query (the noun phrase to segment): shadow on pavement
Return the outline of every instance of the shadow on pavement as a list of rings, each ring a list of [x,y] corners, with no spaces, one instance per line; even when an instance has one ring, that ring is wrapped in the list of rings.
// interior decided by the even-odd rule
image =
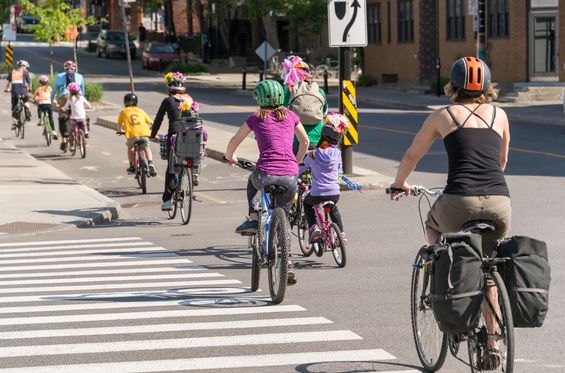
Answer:
[[[303,373],[331,372],[350,373],[375,372],[376,367],[381,367],[385,368],[389,367],[400,368],[408,368],[422,372],[427,372],[423,369],[409,364],[395,363],[379,361],[371,361],[373,362],[365,361],[361,362],[357,361],[341,361],[339,362],[323,362],[308,364],[304,364],[296,366],[296,372]],[[345,364],[351,365],[355,367],[347,370],[343,370],[343,367],[338,364]],[[339,366],[341,370],[332,369],[332,365]]]

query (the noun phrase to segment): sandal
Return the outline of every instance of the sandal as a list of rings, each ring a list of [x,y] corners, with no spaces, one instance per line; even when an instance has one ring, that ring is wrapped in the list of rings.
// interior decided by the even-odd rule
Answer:
[[[495,370],[500,366],[503,359],[502,355],[499,349],[497,348],[488,348],[485,353],[484,357],[483,358],[483,370]]]

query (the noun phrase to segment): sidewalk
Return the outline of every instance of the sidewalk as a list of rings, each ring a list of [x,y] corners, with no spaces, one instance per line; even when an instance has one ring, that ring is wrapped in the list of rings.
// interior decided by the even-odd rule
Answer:
[[[4,96],[0,100],[0,109],[4,118],[0,124],[0,195],[0,235],[32,233],[63,229],[76,226],[81,227],[105,223],[117,218],[121,208],[119,204],[88,187],[78,183],[47,163],[39,160],[28,154],[22,149],[27,147],[26,140],[14,139],[14,132],[10,131],[9,98]],[[57,147],[57,143],[53,143],[51,147]]]

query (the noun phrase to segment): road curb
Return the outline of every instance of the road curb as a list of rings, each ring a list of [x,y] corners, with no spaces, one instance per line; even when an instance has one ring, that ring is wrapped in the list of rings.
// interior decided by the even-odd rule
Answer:
[[[118,219],[120,215],[121,211],[121,206],[118,202],[114,202],[115,206],[107,206],[103,211],[92,212],[93,216],[84,218],[74,223],[77,228],[87,228],[111,223],[113,221]]]

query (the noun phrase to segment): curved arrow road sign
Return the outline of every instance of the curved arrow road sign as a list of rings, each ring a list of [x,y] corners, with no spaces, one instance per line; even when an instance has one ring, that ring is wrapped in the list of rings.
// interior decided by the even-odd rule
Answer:
[[[330,47],[342,47],[367,46],[367,19],[366,0],[328,0],[328,7],[329,43]]]

